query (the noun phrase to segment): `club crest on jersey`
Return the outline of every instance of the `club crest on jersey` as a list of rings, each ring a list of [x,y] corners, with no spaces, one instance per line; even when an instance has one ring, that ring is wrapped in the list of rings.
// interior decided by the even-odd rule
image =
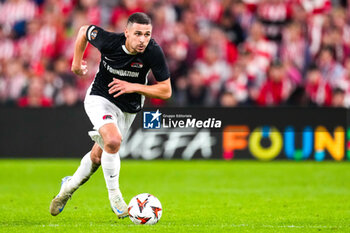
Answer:
[[[108,119],[112,120],[112,116],[110,115],[104,115],[103,118],[103,120],[107,120]]]
[[[92,40],[94,40],[96,38],[98,31],[96,29],[92,31],[90,35]]]
[[[131,62],[131,67],[136,68],[142,68],[143,66],[143,64],[138,62],[133,62],[132,64]]]

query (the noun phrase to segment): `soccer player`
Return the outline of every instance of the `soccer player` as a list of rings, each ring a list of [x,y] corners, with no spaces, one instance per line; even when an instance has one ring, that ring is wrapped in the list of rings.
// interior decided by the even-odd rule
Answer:
[[[152,27],[150,17],[143,13],[134,13],[128,19],[124,33],[116,33],[108,32],[97,26],[93,25],[81,27],[76,40],[73,60],[71,70],[78,75],[84,75],[88,72],[86,62],[82,58],[88,42],[97,48],[101,54],[101,59],[98,71],[93,82],[87,92],[84,103],[85,110],[94,127],[94,131],[89,132],[90,137],[96,142],[91,150],[82,158],[81,163],[73,176],[69,176],[62,179],[61,188],[58,194],[52,201],[50,207],[50,212],[54,217],[61,212],[72,195],[81,185],[85,183],[101,164],[109,196],[110,204],[116,215],[120,218],[128,216],[127,206],[119,189],[120,158],[118,153],[123,139],[132,123],[137,113],[142,109],[145,96],[154,98],[167,99],[171,97],[170,75],[162,49],[151,37]],[[157,82],[153,85],[147,85],[147,75],[151,69]]]

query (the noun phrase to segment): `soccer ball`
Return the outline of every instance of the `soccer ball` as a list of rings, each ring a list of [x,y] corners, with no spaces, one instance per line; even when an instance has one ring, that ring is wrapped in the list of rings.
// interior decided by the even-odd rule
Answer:
[[[157,223],[160,219],[162,215],[162,207],[160,201],[154,196],[150,194],[146,193],[142,193],[132,198],[128,206],[129,219],[136,224],[143,224],[152,225]]]

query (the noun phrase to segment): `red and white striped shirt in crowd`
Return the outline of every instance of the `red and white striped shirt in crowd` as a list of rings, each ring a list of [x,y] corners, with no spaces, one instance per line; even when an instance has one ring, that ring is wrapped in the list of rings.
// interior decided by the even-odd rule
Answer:
[[[315,104],[319,106],[330,106],[332,102],[332,89],[330,85],[325,81],[320,78],[318,83],[312,83],[308,82],[305,87],[306,93],[310,100]]]
[[[292,64],[297,67],[300,71],[304,69],[305,63],[305,56],[307,48],[307,44],[305,36],[303,36],[302,32],[301,25],[295,24],[293,24],[286,28],[283,32],[282,36],[281,55],[282,61]]]
[[[15,57],[16,53],[16,47],[14,41],[6,38],[2,39],[0,37],[0,60],[4,59],[5,60],[11,59],[11,58]]]
[[[278,1],[263,1],[258,5],[257,14],[258,17],[265,26],[265,33],[268,38],[272,40],[280,41],[282,36],[281,35],[282,30],[285,24],[291,19],[292,13],[292,7],[290,3],[285,1],[280,0]]]
[[[5,1],[5,3],[1,4],[0,5],[0,24],[8,25],[8,26],[12,27],[14,23],[21,20],[25,20],[28,21],[34,18],[37,12],[37,7],[34,1],[28,0],[20,0],[16,1]]]
[[[302,70],[304,67],[305,63],[306,43],[304,40],[301,40],[295,43],[284,44],[281,51],[282,55],[282,60],[285,61],[291,62],[294,65],[300,70]]]
[[[221,16],[223,11],[221,1],[217,0],[208,0],[204,1],[191,1],[192,6],[192,10],[195,12],[197,19],[202,20],[206,20],[214,22],[218,22]]]
[[[266,2],[262,2],[262,3],[258,5],[257,12],[260,19],[272,22],[283,22],[290,18],[292,14],[292,8],[288,1],[280,1],[276,3],[272,3],[268,1]]]
[[[225,91],[231,92],[234,96],[237,101],[241,103],[246,101],[248,98],[248,89],[247,87],[248,83],[248,79],[247,75],[243,72],[237,74],[233,73],[232,75],[234,75],[228,79],[224,82],[224,87]],[[232,71],[235,72],[235,70]]]
[[[2,79],[2,88],[1,98],[9,100],[15,100],[19,98],[22,90],[26,84],[28,80],[26,75],[22,68],[22,64],[20,60],[16,59],[12,59],[7,61],[6,68],[7,72],[6,70]]]
[[[252,53],[254,58],[253,57],[253,62],[257,68],[261,71],[266,72],[269,66],[271,61],[276,57],[277,53],[277,48],[276,44],[273,43],[266,39],[261,39],[257,41],[253,41],[248,39],[244,45],[246,50]]]
[[[300,5],[302,5],[305,10],[309,13],[311,14],[315,14],[326,13],[330,11],[332,7],[332,1],[330,0],[298,0]]]
[[[39,60],[44,56],[46,57],[50,57],[54,56],[55,44],[57,35],[57,31],[55,27],[48,25],[44,25],[39,29],[37,33],[27,36],[19,41],[19,50],[20,56],[29,58],[31,61],[35,62]]]
[[[308,18],[308,24],[310,43],[310,51],[313,56],[315,56],[319,51],[321,44],[322,34],[322,30],[324,22],[324,19],[323,14],[324,14],[328,13],[331,9],[332,8],[332,4],[331,0],[298,0],[300,5],[304,8],[306,12],[308,12],[309,17]]]

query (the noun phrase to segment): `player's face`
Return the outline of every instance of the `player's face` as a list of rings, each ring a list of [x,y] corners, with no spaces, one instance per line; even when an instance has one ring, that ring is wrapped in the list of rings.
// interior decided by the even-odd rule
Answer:
[[[144,24],[140,24],[135,23],[128,25],[125,30],[126,41],[125,45],[129,52],[134,53],[140,53],[144,52],[151,38],[152,29],[152,25],[150,24],[146,25]]]

